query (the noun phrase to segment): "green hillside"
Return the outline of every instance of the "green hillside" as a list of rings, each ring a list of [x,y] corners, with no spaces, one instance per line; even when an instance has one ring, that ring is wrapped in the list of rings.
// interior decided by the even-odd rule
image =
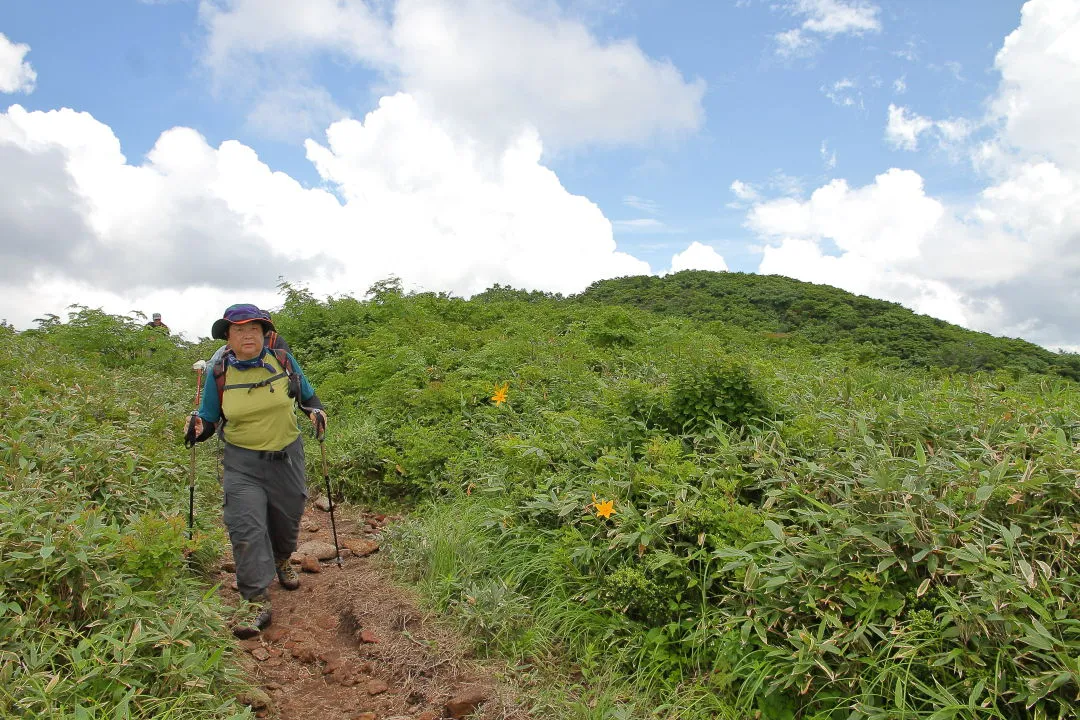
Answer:
[[[347,501],[403,505],[409,516],[389,530],[381,553],[432,608],[457,622],[482,654],[503,658],[523,681],[535,717],[577,720],[652,718],[668,720],[1029,719],[1073,717],[1080,679],[1080,516],[1077,503],[1080,391],[1074,382],[1037,373],[948,373],[867,359],[863,364],[804,340],[771,337],[757,329],[497,288],[469,301],[433,294],[408,295],[387,281],[369,299],[321,298],[288,285],[273,317],[329,409],[328,471]],[[231,681],[218,601],[182,552],[212,555],[215,504],[204,502],[196,547],[185,542],[187,455],[179,440],[180,419],[190,404],[191,360],[210,350],[171,341],[149,352],[147,331],[130,321],[83,309],[26,334],[0,328],[0,366],[11,387],[0,408],[0,463],[8,486],[0,492],[0,710],[18,717],[112,717],[121,702],[132,717],[233,717],[245,713],[229,702]]]
[[[995,337],[912,312],[898,304],[856,295],[830,286],[813,284],[779,276],[729,272],[684,271],[663,277],[637,276],[595,282],[579,296],[582,301],[626,305],[701,321],[720,320],[753,331],[796,336],[817,344],[847,348],[865,358],[896,359],[910,366],[951,368],[963,371],[1009,369],[1026,372],[1055,373],[1080,381],[1080,356],[1054,353],[1024,340]]]
[[[583,693],[546,706],[545,717],[602,718],[986,718],[1069,717],[1080,685],[1080,568],[1075,459],[1080,436],[1080,392],[1073,382],[1037,374],[951,374],[868,362],[860,365],[808,343],[780,341],[739,327],[499,289],[469,301],[437,295],[404,295],[389,283],[366,303],[347,298],[325,302],[289,288],[278,328],[314,351],[305,357],[326,401],[347,417],[333,463],[353,500],[399,496],[420,505],[391,535],[387,554],[436,609],[456,617],[485,653],[498,653],[523,666],[562,662],[585,679]]]

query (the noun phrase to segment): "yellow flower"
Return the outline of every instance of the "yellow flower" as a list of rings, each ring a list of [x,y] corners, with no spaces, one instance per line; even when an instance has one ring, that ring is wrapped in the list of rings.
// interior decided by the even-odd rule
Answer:
[[[495,386],[495,391],[491,398],[492,401],[498,406],[506,402],[507,398],[509,383],[507,382],[503,384]]]
[[[598,501],[594,493],[592,506],[595,506],[596,516],[600,518],[608,519],[615,513],[614,508],[614,499],[605,501]]]

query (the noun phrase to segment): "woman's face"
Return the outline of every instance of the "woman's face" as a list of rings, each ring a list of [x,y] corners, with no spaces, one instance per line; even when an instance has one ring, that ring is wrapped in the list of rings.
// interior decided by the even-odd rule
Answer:
[[[255,320],[247,323],[230,325],[228,330],[227,345],[235,353],[237,360],[247,360],[255,358],[261,353],[264,342],[263,325]]]

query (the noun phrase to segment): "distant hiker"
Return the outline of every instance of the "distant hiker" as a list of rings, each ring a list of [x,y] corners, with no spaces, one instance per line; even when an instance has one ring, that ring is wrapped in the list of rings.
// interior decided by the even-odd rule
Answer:
[[[230,538],[236,569],[237,588],[247,604],[231,630],[239,638],[253,637],[272,622],[269,587],[276,574],[281,585],[290,591],[299,587],[299,578],[289,561],[296,544],[307,495],[304,449],[293,407],[294,400],[313,422],[318,437],[325,432],[326,414],[314,390],[290,352],[276,344],[276,331],[268,313],[251,304],[231,305],[212,326],[212,338],[226,340],[226,349],[207,374],[200,407],[190,415],[185,426],[185,441],[190,444],[208,439],[220,425],[224,442],[223,473],[224,519]]]
[[[147,323],[144,327],[151,328],[160,328],[167,334],[169,333],[169,329],[167,325],[163,323],[161,313],[153,313],[151,322]]]

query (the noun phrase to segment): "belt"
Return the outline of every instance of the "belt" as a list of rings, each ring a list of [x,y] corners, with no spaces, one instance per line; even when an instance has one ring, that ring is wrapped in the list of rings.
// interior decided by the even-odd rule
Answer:
[[[286,450],[279,451],[258,451],[258,455],[261,460],[276,461],[288,460],[288,454]]]

